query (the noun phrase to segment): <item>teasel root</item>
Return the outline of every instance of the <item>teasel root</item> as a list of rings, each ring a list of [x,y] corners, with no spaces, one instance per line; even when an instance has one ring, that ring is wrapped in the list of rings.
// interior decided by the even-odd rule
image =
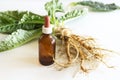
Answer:
[[[107,67],[111,68],[114,66],[110,66],[104,62],[103,57],[104,59],[104,54],[107,52],[113,52],[110,50],[104,49],[99,47],[99,46],[96,42],[94,38],[86,36],[82,36],[71,33],[73,32],[69,29],[64,27],[56,27],[58,28],[54,28],[55,34],[56,37],[61,41],[60,45],[62,44],[62,46],[60,46],[58,51],[56,54],[59,56],[56,60],[56,57],[54,60],[56,65],[60,66],[58,67],[64,68],[68,67],[74,64],[75,64],[75,63],[80,65],[80,70],[82,70],[84,72],[88,72],[90,70],[94,70],[92,69],[98,67],[98,66],[100,62],[104,63]],[[64,59],[59,59],[63,57]],[[66,59],[65,60],[65,55],[66,55]],[[64,61],[61,61],[62,60]]]

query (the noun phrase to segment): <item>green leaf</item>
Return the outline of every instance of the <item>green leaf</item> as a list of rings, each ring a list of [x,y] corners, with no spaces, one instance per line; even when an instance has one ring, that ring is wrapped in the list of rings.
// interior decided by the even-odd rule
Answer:
[[[20,19],[21,19],[23,15],[27,13],[27,11],[20,11],[22,12],[16,11],[7,11],[3,12],[0,12],[0,27],[3,25],[15,23],[18,23]]]
[[[59,2],[59,0],[53,0],[49,2],[48,1],[45,5],[45,8],[48,13],[48,14],[51,18],[51,23],[55,24],[56,20],[56,15],[55,17],[56,12],[63,12],[64,11],[63,8],[62,3]]]
[[[11,33],[17,30],[18,29],[31,30],[36,29],[42,26],[42,24],[32,24],[28,23],[30,24],[12,24],[4,25],[0,27],[0,32],[3,33]]]
[[[28,13],[24,14],[19,22],[19,24],[29,24],[27,23],[34,24],[44,24],[44,16],[41,16],[37,14],[35,14],[31,12],[26,12]]]
[[[28,31],[20,29],[18,29],[18,30],[12,33],[11,35],[7,36],[4,40],[0,41],[0,52],[4,51],[9,50],[22,45],[30,41],[39,37],[41,33],[41,29],[39,29]]]
[[[112,11],[118,9],[120,9],[119,5],[118,7],[115,3],[107,4],[105,4],[101,2],[98,2],[94,1],[96,2],[90,1],[82,1],[78,2],[74,2],[70,4],[73,6],[80,5],[84,6],[88,6],[90,9],[90,10],[98,12],[105,12]]]
[[[49,15],[55,14],[53,13],[55,12],[63,12],[64,11],[63,8],[62,3],[59,2],[59,0],[53,0],[49,2],[48,1],[45,5],[45,8],[47,11]]]
[[[6,11],[4,12],[0,12],[0,32],[3,33],[11,33],[17,30],[18,29],[23,29],[28,30],[35,29],[41,27],[42,24],[43,26],[44,22],[44,17],[33,13],[31,12],[26,11],[22,12],[16,11]]]
[[[81,9],[82,10],[76,9],[74,10],[73,10],[69,12],[68,12],[59,18],[59,21],[64,21],[78,17],[83,15],[87,13],[87,11],[88,10],[84,9],[83,10]]]

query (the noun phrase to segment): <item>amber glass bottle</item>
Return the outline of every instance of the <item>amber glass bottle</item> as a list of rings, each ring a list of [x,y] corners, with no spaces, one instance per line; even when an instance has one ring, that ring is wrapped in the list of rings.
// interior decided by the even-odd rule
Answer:
[[[52,27],[50,25],[50,21],[49,16],[45,16],[45,23],[42,29],[42,31],[43,33],[39,39],[38,44],[39,42],[39,61],[41,64],[46,66],[49,65],[53,64],[54,62],[53,58],[55,57],[55,44],[56,46],[55,38],[51,35],[52,31]]]

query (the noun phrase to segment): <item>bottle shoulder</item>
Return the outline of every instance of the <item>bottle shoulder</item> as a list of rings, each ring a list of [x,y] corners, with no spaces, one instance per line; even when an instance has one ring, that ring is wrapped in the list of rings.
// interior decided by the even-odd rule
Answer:
[[[39,39],[39,41],[46,42],[51,42],[49,41],[55,42],[55,37],[51,34],[42,34]]]

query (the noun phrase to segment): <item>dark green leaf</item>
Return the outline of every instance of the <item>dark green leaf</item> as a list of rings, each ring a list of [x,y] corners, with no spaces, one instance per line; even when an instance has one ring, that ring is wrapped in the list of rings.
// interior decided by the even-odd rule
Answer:
[[[18,11],[6,11],[4,12],[0,12],[0,28],[2,24],[3,25],[15,23],[18,23],[20,19],[21,19],[23,15],[27,13],[27,11],[20,12]]]
[[[78,5],[89,6],[92,11],[103,12],[114,11],[112,10],[120,9],[119,5],[118,7],[115,3],[107,4],[105,4],[101,2],[97,2],[95,1],[96,2],[90,1],[82,1],[78,2],[75,2],[71,4],[75,6],[76,5]]]
[[[18,29],[23,29],[28,30],[35,29],[39,27],[44,24],[44,17],[33,13],[31,12],[26,11],[22,12],[16,11],[7,11],[3,12],[0,12],[0,32],[3,33],[11,33],[17,30]]]

